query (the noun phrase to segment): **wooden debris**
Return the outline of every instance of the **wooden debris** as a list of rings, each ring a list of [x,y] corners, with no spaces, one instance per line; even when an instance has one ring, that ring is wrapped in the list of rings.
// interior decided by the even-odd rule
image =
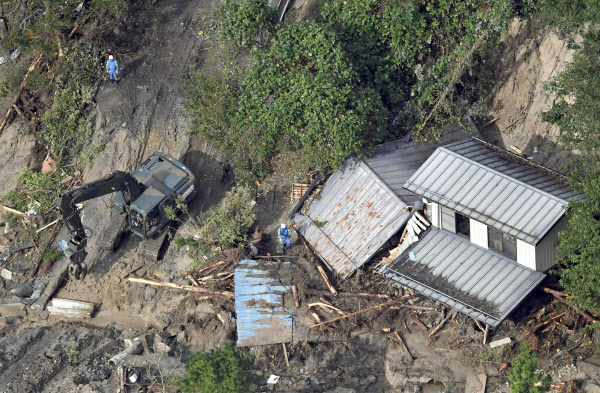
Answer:
[[[312,303],[308,304],[309,309],[310,308],[313,307],[318,306],[325,310],[326,312],[330,313],[334,312],[330,310],[334,310],[336,311],[342,315],[347,315],[343,311],[335,307],[325,303],[321,303],[317,302],[319,303]]]
[[[421,320],[418,315],[412,313],[410,317],[413,322],[414,322],[421,328],[426,331],[428,328]]]
[[[211,291],[205,288],[196,286],[185,285],[166,282],[161,282],[155,281],[139,278],[133,278],[131,277],[127,279],[132,282],[144,284],[171,288],[178,289],[195,292],[203,293],[209,295],[218,295],[225,296],[231,298],[235,296],[232,292],[218,291]]]
[[[323,279],[325,283],[329,289],[332,294],[337,295],[338,293],[334,286],[331,284],[323,268],[319,265],[317,265],[317,268]]]
[[[309,311],[311,315],[316,322],[317,324],[321,324],[321,320],[319,316],[316,312],[312,311],[309,307]]]
[[[456,315],[456,311],[455,310],[451,312],[430,332],[429,336],[430,340],[437,332],[439,332],[448,320]]]
[[[292,188],[290,201],[297,201],[301,199],[304,194],[305,193],[306,193],[310,186],[310,184],[298,183],[292,183]]]
[[[577,308],[566,301],[563,294],[557,291],[548,288],[544,288],[543,291],[552,295],[560,302],[567,305],[576,311],[582,316],[592,323],[598,322],[598,319],[595,318],[586,312]]]
[[[511,343],[512,341],[510,337],[507,337],[502,339],[494,341],[489,343],[490,348],[494,348]],[[488,326],[490,325],[485,325]]]
[[[359,293],[349,292],[337,292],[337,296],[352,297],[367,298],[388,299],[390,295],[380,294]],[[310,295],[316,295],[320,296],[324,295],[327,296],[331,296],[332,292],[321,290],[310,289],[306,292]]]
[[[565,315],[567,313],[565,312],[551,318],[540,324],[536,326],[531,330],[530,334],[534,334],[542,327],[559,318]]]
[[[186,277],[187,278],[191,281],[193,285],[197,286],[201,286],[200,285],[190,274],[187,274]]]
[[[53,298],[51,303],[46,309],[53,315],[59,315],[70,318],[90,318],[94,310],[95,306],[93,303],[75,300],[58,298]]]
[[[288,356],[285,341],[283,344],[282,342],[283,349],[285,360],[288,369],[289,368],[290,368],[289,360]]]
[[[412,360],[414,360],[414,358],[408,349],[401,337],[397,331],[395,331],[394,334],[395,339],[400,343],[403,348],[407,353]]]
[[[490,125],[499,119],[499,117],[495,117],[495,118],[483,125],[481,128],[484,128]]]
[[[356,312],[335,318],[322,323],[319,323],[310,327],[317,327],[322,325],[327,324],[343,319],[348,318],[367,312],[383,308],[409,300],[414,298],[417,296],[409,296],[385,303]]]
[[[37,230],[36,229],[36,234],[56,224],[60,221],[60,218],[55,220],[41,228]]]
[[[299,298],[296,285],[291,285],[292,292],[296,307],[299,308],[300,306]]]
[[[509,367],[509,364],[507,363],[502,363],[499,367],[499,368],[498,372],[501,373]]]
[[[30,275],[31,278],[35,277],[43,261],[45,252],[51,245],[52,244],[57,233],[57,231],[60,226],[55,226],[52,233],[49,238],[47,242],[43,252],[41,253],[39,258]]]
[[[483,344],[484,345],[486,344],[489,331],[489,326],[487,323],[484,331]]]
[[[523,155],[523,153],[520,149],[513,145],[510,145],[510,148],[514,150],[517,154],[522,155]]]
[[[2,206],[2,209],[8,212],[22,217],[23,216],[26,214],[17,210],[6,206]]]

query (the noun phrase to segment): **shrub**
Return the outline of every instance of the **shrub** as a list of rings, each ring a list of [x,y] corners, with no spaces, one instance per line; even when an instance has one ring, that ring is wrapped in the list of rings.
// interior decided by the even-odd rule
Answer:
[[[233,342],[227,342],[221,347],[215,347],[208,353],[199,352],[193,355],[186,367],[187,374],[180,380],[178,384],[183,393],[230,393],[249,392],[254,391],[248,386],[252,381],[250,370],[254,361],[252,355],[248,354],[242,355],[235,347]]]
[[[277,15],[277,11],[268,5],[268,0],[242,0],[240,4],[229,0],[225,0],[219,10],[222,20],[219,32],[221,37],[227,41],[231,42],[238,47],[249,49],[257,44],[261,44],[265,42],[269,35],[273,33]]]
[[[552,380],[550,376],[546,374],[537,372],[537,355],[531,351],[527,341],[523,341],[520,349],[520,353],[512,360],[512,369],[509,377],[511,393],[539,393],[549,391]]]

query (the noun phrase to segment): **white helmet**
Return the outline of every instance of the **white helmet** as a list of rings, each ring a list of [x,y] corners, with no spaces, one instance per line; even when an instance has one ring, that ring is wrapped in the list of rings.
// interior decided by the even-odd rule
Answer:
[[[109,55],[109,60],[113,60],[114,59],[113,55]]]
[[[285,229],[286,228],[286,224],[282,223],[281,226],[282,229]]]

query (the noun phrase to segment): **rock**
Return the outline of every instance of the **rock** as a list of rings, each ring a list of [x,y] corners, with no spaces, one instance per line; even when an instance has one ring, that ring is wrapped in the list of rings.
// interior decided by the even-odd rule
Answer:
[[[328,393],[356,393],[356,391],[352,389],[341,387],[337,387],[336,389],[325,392]]]
[[[3,268],[0,272],[0,277],[4,279],[9,281],[13,279],[13,272]]]
[[[370,375],[367,377],[367,381],[371,384],[375,383],[377,378],[376,377],[375,375]]]
[[[21,298],[25,298],[29,297],[33,294],[34,290],[32,284],[28,282],[24,283],[18,284],[16,288],[11,291],[13,293],[17,296]]]
[[[145,300],[148,301],[152,300],[155,295],[157,291],[158,290],[154,287],[150,286],[146,286],[144,297]]]

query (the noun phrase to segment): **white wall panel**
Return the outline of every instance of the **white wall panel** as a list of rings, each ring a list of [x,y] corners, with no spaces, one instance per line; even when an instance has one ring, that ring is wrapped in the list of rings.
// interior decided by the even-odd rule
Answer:
[[[536,270],[536,253],[535,246],[532,245],[517,239],[517,261],[518,263],[531,269]]]
[[[470,230],[471,242],[483,248],[488,249],[488,236],[487,225],[484,224],[470,218]]]

